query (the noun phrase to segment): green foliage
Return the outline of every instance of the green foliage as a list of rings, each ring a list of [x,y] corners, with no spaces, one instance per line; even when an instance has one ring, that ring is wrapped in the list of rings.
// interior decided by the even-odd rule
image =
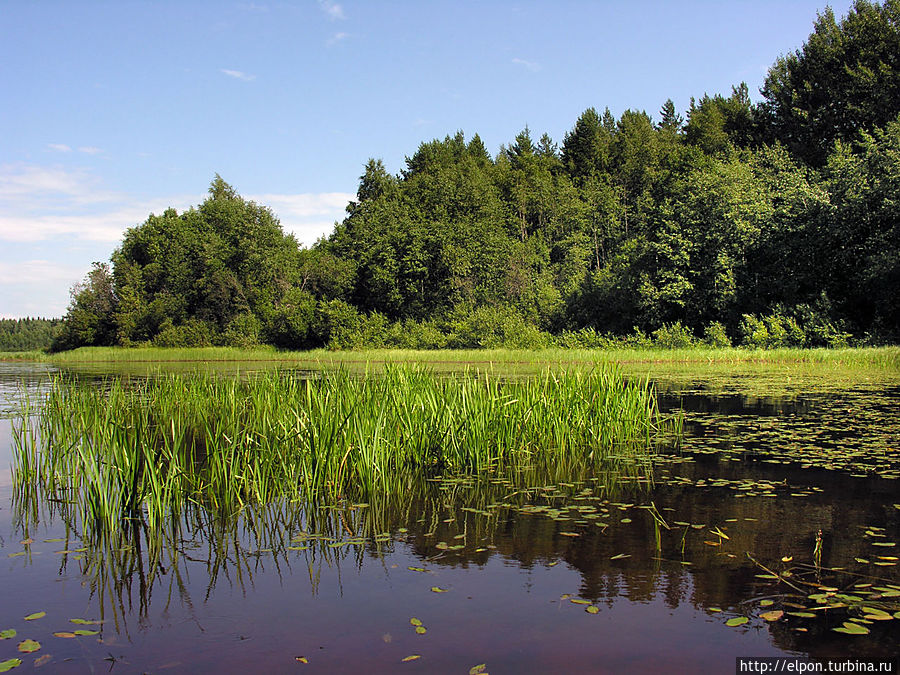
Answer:
[[[725,327],[722,323],[714,321],[705,326],[703,342],[707,345],[714,348],[726,348],[732,346],[732,342],[728,335]]]
[[[779,58],[769,71],[762,92],[766,100],[762,110],[770,136],[785,143],[799,156],[817,166],[824,164],[836,141],[855,142],[860,131],[872,131],[889,123],[900,111],[900,61],[896,58],[900,50],[900,1],[886,0],[881,5],[867,0],[856,0],[846,17],[838,21],[830,7],[821,13],[815,23],[814,31],[800,49]]]
[[[0,319],[0,351],[7,352],[19,352],[48,349],[61,328],[61,319],[23,318],[21,319]]]
[[[669,349],[682,349],[690,347],[696,344],[697,342],[691,331],[681,324],[681,322],[676,322],[672,324],[665,324],[660,328],[653,332],[653,346]]]
[[[841,22],[826,9],[803,48],[778,60],[769,72],[761,105],[752,104],[746,84],[692,101],[684,122],[670,99],[663,104],[657,124],[644,111],[625,110],[617,120],[608,109],[587,108],[564,136],[561,149],[546,133],[539,136],[526,127],[492,158],[477,135],[467,139],[463,132],[421,143],[398,175],[390,174],[381,160],[369,159],[346,215],[328,238],[302,250],[267,208],[245,200],[217,174],[202,205],[180,214],[170,209],[127,231],[109,266],[98,266],[77,289],[53,349],[93,345],[188,344],[273,345],[283,349],[386,347],[420,348],[567,345],[659,345],[673,349],[694,343],[701,334],[709,345],[841,345],[865,337],[871,344],[900,340],[900,116],[896,54],[900,53],[900,0],[886,0],[882,6],[859,0]]]

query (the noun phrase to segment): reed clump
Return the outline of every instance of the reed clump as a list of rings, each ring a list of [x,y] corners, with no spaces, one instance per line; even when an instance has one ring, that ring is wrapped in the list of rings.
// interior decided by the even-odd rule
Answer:
[[[38,411],[23,416],[15,428],[15,483],[22,499],[30,493],[73,508],[87,529],[113,530],[124,518],[137,517],[155,529],[188,504],[235,512],[248,504],[264,504],[279,500],[404,492],[412,482],[428,475],[514,470],[521,466],[585,466],[614,457],[645,457],[661,435],[677,430],[677,422],[662,418],[649,382],[627,382],[614,367],[559,373],[547,371],[540,377],[507,381],[488,374],[472,372],[443,378],[419,366],[388,366],[376,376],[359,377],[342,370],[323,372],[311,380],[273,370],[231,379],[205,375],[167,375],[142,380],[108,379],[102,387],[60,378],[54,381],[43,401],[27,403]]]

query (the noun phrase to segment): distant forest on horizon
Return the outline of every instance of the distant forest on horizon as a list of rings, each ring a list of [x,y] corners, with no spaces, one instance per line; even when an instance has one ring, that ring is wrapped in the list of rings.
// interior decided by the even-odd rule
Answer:
[[[244,199],[217,174],[203,203],[180,214],[171,208],[128,230],[108,263],[97,263],[76,288],[64,321],[52,329],[52,350],[92,345],[245,346],[268,344],[283,348],[595,347],[622,344],[673,346],[739,344],[762,347],[897,343],[900,339],[900,0],[858,0],[843,19],[825,9],[803,47],[776,59],[754,104],[744,83],[729,92],[692,99],[688,111],[677,111],[670,98],[656,116],[630,109],[615,119],[608,109],[588,108],[559,143],[526,127],[493,156],[476,134],[468,138],[463,132],[422,143],[395,176],[376,158],[365,164],[355,199],[330,236],[305,249],[283,231],[271,209]]]

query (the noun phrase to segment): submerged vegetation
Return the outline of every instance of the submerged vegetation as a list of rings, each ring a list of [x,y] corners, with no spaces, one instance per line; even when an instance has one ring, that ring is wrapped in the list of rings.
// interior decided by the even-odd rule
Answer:
[[[155,530],[190,502],[224,513],[234,512],[249,504],[265,504],[284,499],[352,496],[358,499],[386,493],[401,493],[423,477],[444,474],[526,471],[529,467],[551,467],[551,474],[571,474],[611,458],[646,457],[654,441],[679,428],[679,419],[663,420],[649,384],[625,381],[615,369],[603,368],[585,372],[544,373],[542,377],[507,381],[474,372],[443,378],[417,367],[389,366],[377,377],[356,377],[345,371],[328,371],[311,380],[277,372],[262,372],[243,379],[171,375],[132,382],[115,377],[99,387],[57,379],[34,416],[25,411],[15,433],[15,480],[19,493],[38,492],[43,498],[71,504],[83,526],[99,534],[115,532],[126,518],[145,518]]]

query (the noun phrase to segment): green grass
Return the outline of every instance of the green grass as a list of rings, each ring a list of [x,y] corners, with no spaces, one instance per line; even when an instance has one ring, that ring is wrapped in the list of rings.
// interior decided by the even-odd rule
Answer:
[[[378,350],[338,352],[320,349],[302,352],[281,351],[266,347],[251,349],[227,348],[84,348],[52,355],[35,353],[39,358],[62,366],[84,364],[135,364],[259,362],[320,368],[342,365],[388,363],[416,363],[452,367],[468,364],[483,366],[533,366],[539,369],[547,365],[593,365],[601,363],[640,364],[662,363],[747,365],[760,364],[804,364],[849,368],[870,368],[900,372],[900,346],[835,349],[760,349],[695,347],[683,349],[652,348],[604,350],[556,349],[528,350]]]
[[[375,376],[360,377],[343,370],[322,372],[316,379],[304,379],[272,369],[241,378],[225,378],[212,375],[166,375],[133,381],[114,377],[100,387],[57,378],[44,401],[26,401],[22,417],[14,429],[14,480],[21,499],[38,498],[72,504],[84,526],[99,532],[114,532],[124,518],[146,517],[151,528],[161,527],[167,518],[190,502],[215,511],[234,512],[249,504],[264,504],[283,499],[401,494],[423,476],[546,469],[557,475],[573,474],[607,459],[646,457],[659,437],[679,430],[678,420],[662,420],[649,384],[625,380],[614,367],[556,373],[547,370],[539,377],[508,380],[471,371],[454,377],[440,376],[414,365],[391,365]]]

